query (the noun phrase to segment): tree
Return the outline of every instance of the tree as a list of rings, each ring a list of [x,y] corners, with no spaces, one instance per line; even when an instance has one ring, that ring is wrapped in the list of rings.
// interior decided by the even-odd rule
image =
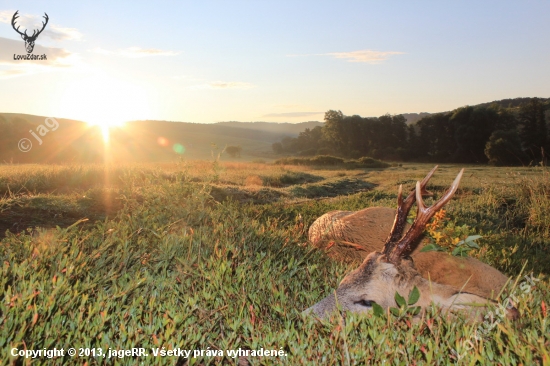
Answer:
[[[281,141],[282,146],[284,151],[293,153],[299,151],[297,138],[286,136]]]
[[[420,129],[420,136],[419,138],[421,142],[419,153],[421,157],[425,157],[431,160],[440,161],[440,162],[451,161],[457,149],[457,144],[455,138],[454,124],[449,122],[452,113],[439,113],[427,116],[418,121],[417,125]]]
[[[341,151],[346,146],[342,138],[344,133],[344,127],[343,125],[344,117],[341,111],[328,110],[325,114],[325,124],[323,127],[323,135],[328,144],[332,147],[337,151]]]
[[[275,154],[281,154],[283,151],[283,146],[280,142],[276,142],[272,144],[272,148]]]
[[[310,151],[312,150],[316,150],[322,146],[322,137],[323,139],[322,130],[322,126],[317,126],[312,129],[306,128],[305,131],[301,132],[297,138],[297,145],[299,150],[302,151],[306,150]]]
[[[520,136],[523,149],[532,159],[537,160],[542,159],[541,153],[542,149],[546,149],[548,152],[548,132],[545,115],[545,107],[538,98],[533,98],[528,103],[521,106],[518,118],[520,127]]]
[[[228,146],[225,148],[225,152],[234,158],[236,157],[240,157],[241,155],[242,147],[240,146]]]
[[[423,149],[423,145],[422,141],[418,135],[417,130],[417,125],[408,125],[407,128],[407,141],[405,149],[401,158],[406,161],[417,159],[421,157]]]
[[[521,148],[520,138],[516,130],[509,130],[505,131],[501,130],[496,130],[491,135],[485,147],[485,154],[489,160],[489,164],[493,165],[502,166],[523,165],[524,161],[527,158]]]
[[[455,110],[449,121],[454,125],[454,135],[457,147],[452,160],[459,162],[478,163],[487,161],[486,157],[484,153],[485,146],[491,134],[494,130],[498,123],[499,117],[495,108],[479,107],[473,107],[467,106]]]

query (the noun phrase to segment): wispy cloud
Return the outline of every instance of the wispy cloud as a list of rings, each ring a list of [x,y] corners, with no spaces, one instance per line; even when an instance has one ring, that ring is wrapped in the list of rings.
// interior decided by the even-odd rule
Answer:
[[[283,118],[302,117],[306,117],[324,114],[324,112],[288,112],[286,113],[272,113],[263,115],[262,117]]]
[[[154,56],[172,56],[180,54],[180,52],[165,50],[151,48],[147,49],[142,48],[138,47],[131,47],[114,51],[106,50],[98,47],[89,51],[105,55],[116,55],[124,57],[133,58],[138,58]]]
[[[253,84],[245,82],[233,82],[217,81],[213,81],[215,82],[210,82],[201,86],[204,88],[217,89],[248,89],[256,87]]]
[[[78,55],[61,48],[44,47],[36,43],[33,54],[38,55],[46,54],[48,60],[14,60],[14,55],[26,55],[24,43],[22,40],[14,40],[0,37],[0,78],[14,77],[37,73],[50,70],[56,68],[71,67],[79,63]]]
[[[361,62],[375,64],[384,61],[389,57],[393,55],[403,54],[404,52],[383,51],[365,50],[357,50],[359,51],[330,53],[324,54],[337,58],[341,59],[345,59],[349,62]]]
[[[45,29],[43,35],[48,37],[56,41],[73,40],[79,40],[82,38],[82,34],[78,30],[74,28],[63,28],[55,25],[51,25],[51,28],[48,24],[48,28]]]
[[[13,15],[16,12],[14,11],[7,10],[4,10],[0,11],[0,23],[10,23]]]
[[[344,59],[350,62],[360,62],[364,63],[377,64],[382,62],[386,60],[391,56],[395,55],[404,54],[404,52],[388,51],[380,51],[370,50],[360,50],[348,52],[336,52],[320,54],[291,55],[286,55],[290,57],[305,56],[331,56],[340,59]]]

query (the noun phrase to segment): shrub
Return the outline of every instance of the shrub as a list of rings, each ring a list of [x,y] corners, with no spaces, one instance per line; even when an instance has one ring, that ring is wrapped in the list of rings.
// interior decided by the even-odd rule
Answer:
[[[239,157],[241,156],[242,148],[241,146],[228,146],[225,148],[225,152],[235,159],[235,157]]]
[[[521,145],[520,138],[516,130],[505,131],[501,130],[497,130],[492,133],[486,145],[485,150],[485,154],[489,160],[489,164],[493,165],[502,166],[522,165],[524,160],[526,158],[521,149]]]

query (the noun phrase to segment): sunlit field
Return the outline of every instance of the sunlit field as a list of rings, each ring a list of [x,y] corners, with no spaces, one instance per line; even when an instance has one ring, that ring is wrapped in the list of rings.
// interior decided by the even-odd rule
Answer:
[[[550,178],[547,168],[495,168],[468,165],[458,193],[447,207],[447,215],[453,223],[470,226],[475,234],[482,235],[480,249],[469,253],[518,280],[516,286],[510,284],[509,292],[516,293],[524,276],[533,272],[534,284],[518,298],[519,322],[500,321],[483,338],[475,339],[479,325],[443,318],[434,309],[418,324],[405,317],[346,316],[345,325],[336,319],[326,322],[300,316],[302,311],[330,293],[354,266],[338,263],[307,244],[307,228],[319,215],[334,209],[354,210],[371,206],[395,206],[397,186],[411,187],[433,166],[425,164],[403,164],[381,169],[351,169],[267,164],[263,162],[235,163],[198,161],[148,165],[142,164],[105,167],[101,165],[0,165],[0,214],[3,300],[0,304],[0,344],[5,349],[67,348],[74,345],[107,349],[129,349],[135,347],[196,350],[281,349],[286,357],[248,357],[249,364],[366,364],[386,362],[393,364],[549,364],[550,328],[546,311],[550,300],[548,276],[550,265]],[[239,358],[197,356],[156,358],[155,364],[237,364]],[[439,197],[462,166],[442,165],[428,186]],[[112,360],[91,356],[78,359],[89,364],[111,364]],[[63,364],[71,360],[66,356],[38,363]],[[118,358],[119,364],[136,364],[137,358]],[[4,363],[15,362],[6,351],[1,356]]]

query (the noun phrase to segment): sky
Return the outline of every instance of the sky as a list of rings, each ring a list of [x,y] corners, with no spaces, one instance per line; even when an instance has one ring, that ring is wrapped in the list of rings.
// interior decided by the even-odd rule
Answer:
[[[248,1],[10,1],[0,1],[0,112],[24,113],[62,118],[71,118],[99,124],[115,124],[129,120],[148,119],[208,123],[224,121],[256,121],[285,122],[322,121],[326,110],[340,110],[346,115],[377,116],[385,114],[439,112],[495,100],[520,97],[550,97],[550,1],[299,1],[266,0]],[[20,17],[15,21],[21,31],[41,28],[45,12],[50,19],[37,39],[33,54],[46,56],[48,60],[15,60],[16,55],[26,55],[25,44],[10,22],[16,10]]]

